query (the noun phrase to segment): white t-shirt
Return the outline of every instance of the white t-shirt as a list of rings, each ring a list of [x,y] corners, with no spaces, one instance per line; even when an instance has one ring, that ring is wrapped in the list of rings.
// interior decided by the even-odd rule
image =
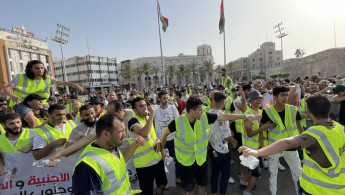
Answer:
[[[209,140],[212,146],[217,152],[222,153],[228,153],[229,151],[228,146],[228,142],[224,139],[231,136],[231,133],[229,125],[229,121],[217,121],[212,124],[210,124],[210,138]],[[216,110],[212,109],[209,113],[219,114],[223,114],[224,113],[220,110]]]
[[[163,109],[158,105],[155,112],[154,121],[155,129],[157,137],[160,139],[162,138],[162,135],[164,131],[168,125],[174,118],[179,116],[178,109],[177,111],[176,107],[172,105],[167,105],[169,106],[165,109]],[[167,141],[173,140],[174,138],[174,133],[173,133],[168,136]]]

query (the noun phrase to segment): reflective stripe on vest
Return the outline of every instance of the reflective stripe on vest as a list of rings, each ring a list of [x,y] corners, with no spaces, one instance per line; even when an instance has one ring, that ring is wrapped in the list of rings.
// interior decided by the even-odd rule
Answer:
[[[302,172],[302,176],[300,179],[300,183],[302,188],[309,193],[314,194],[345,194],[345,153],[342,152],[345,145],[345,140],[344,127],[341,125],[333,121],[336,127],[330,130],[325,127],[320,125],[311,127],[306,131],[304,133],[309,135],[316,139],[320,145],[323,151],[331,164],[330,168],[324,168],[319,165],[306,153],[306,149],[304,149],[304,158],[303,162],[304,164]]]
[[[251,137],[250,138],[247,134],[247,130],[246,132],[245,128],[242,134],[242,141],[243,145],[253,149],[257,149],[261,146],[260,145],[259,139],[260,133],[257,134]],[[260,128],[258,127],[260,126],[259,121],[256,120],[251,122],[251,131],[255,131]],[[245,114],[254,114],[254,113],[251,108],[248,108]],[[262,114],[260,108],[259,110],[259,114]]]
[[[54,129],[59,132],[60,135],[56,134],[55,132],[53,133],[57,135],[56,136],[56,138],[53,137],[52,132],[46,126],[50,124],[47,124],[41,127],[36,129],[37,133],[39,133],[42,137],[43,135],[39,132],[43,132],[46,138],[46,140],[48,144],[56,140],[61,138],[65,138],[68,139],[70,134],[72,130],[75,126],[75,125],[72,121],[68,120],[66,120],[65,130],[65,134],[60,131],[55,129],[56,128],[50,127],[53,129]],[[62,135],[64,136],[59,136]]]
[[[12,153],[19,152],[19,149],[21,149],[28,146],[31,147],[33,143],[34,134],[34,130],[32,129],[23,128],[21,133],[18,138],[16,143],[14,147],[11,142],[7,138],[5,133],[1,135],[0,136],[0,149],[2,153]]]
[[[176,158],[181,164],[185,166],[190,166],[196,161],[199,166],[203,164],[206,160],[207,148],[209,135],[209,125],[207,119],[206,113],[203,113],[201,119],[196,119],[193,130],[185,114],[175,119],[176,130],[174,139]]]
[[[40,78],[39,82],[36,84],[35,80],[30,79],[24,74],[20,74],[19,76],[19,80],[18,84],[13,90],[13,94],[23,99],[20,102],[22,102],[25,97],[31,94],[36,94],[43,97],[48,98],[50,94],[49,93],[49,88],[51,84],[50,77],[48,76],[47,75],[46,79]],[[16,103],[11,100],[10,101],[10,106],[14,106],[15,104]],[[42,100],[44,104],[47,104],[46,100]]]
[[[127,195],[131,194],[131,191],[129,179],[125,161],[121,152],[119,152],[119,158],[116,157],[110,152],[101,148],[93,147],[90,143],[84,150],[74,168],[73,174],[76,166],[81,162],[88,164],[98,175],[102,181],[102,185],[103,193],[112,195],[123,194]]]
[[[297,111],[295,106],[290,105],[286,104],[284,109],[285,115],[285,126],[282,122],[278,113],[277,113],[272,105],[264,109],[269,117],[276,125],[277,126],[273,129],[268,130],[268,140],[271,144],[272,143],[280,139],[281,139],[293,136],[299,134],[298,131],[296,123],[296,117]]]
[[[153,160],[158,159],[156,160],[161,160],[161,154],[158,152],[157,154],[154,150],[153,147],[155,143],[155,141],[157,137],[155,131],[153,124],[152,126],[148,137],[144,138],[145,142],[145,145],[143,146],[139,146],[135,151],[133,157],[133,162],[135,167],[138,168],[145,166],[147,164]],[[144,126],[146,125],[146,121],[136,115],[132,116],[137,119],[142,126]],[[131,140],[127,141],[131,144],[134,142]]]
[[[230,113],[231,106],[232,102],[232,99],[228,96],[226,100],[225,109],[225,113]]]

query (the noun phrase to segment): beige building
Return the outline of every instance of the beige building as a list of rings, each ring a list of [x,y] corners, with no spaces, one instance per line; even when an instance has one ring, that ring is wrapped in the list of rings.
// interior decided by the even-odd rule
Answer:
[[[334,48],[330,49],[316,53],[312,55],[304,57],[300,59],[296,58],[287,60],[284,60],[284,65],[283,72],[291,73],[289,77],[294,79],[298,77],[304,78],[306,76],[318,74],[320,71],[324,76],[340,75],[345,76],[345,48]]]
[[[133,76],[132,81],[132,88],[143,88],[150,87],[153,85],[163,85],[163,76],[162,71],[161,56],[155,57],[144,57],[131,60],[122,61],[119,67],[120,71],[123,64],[129,63],[135,68],[140,67],[144,63],[150,63],[154,67],[158,67],[159,71],[157,75],[150,74],[148,78],[145,78],[145,74],[139,77],[137,75]],[[169,65],[174,65],[177,70],[181,65],[187,65],[193,62],[197,63],[200,67],[205,61],[212,60],[213,62],[212,50],[211,46],[205,44],[197,47],[197,55],[185,55],[181,53],[177,56],[167,57],[163,56],[163,61],[165,68],[165,72]],[[196,83],[203,82],[213,81],[214,74],[213,73],[209,74],[206,74],[206,77],[200,76],[199,74],[195,74],[195,78],[193,79],[191,74],[187,76],[183,77],[175,75],[173,79],[169,79],[166,74],[165,80],[167,85],[176,84],[176,85],[180,84],[180,85]],[[129,88],[129,83],[128,79],[124,78],[120,74],[120,86]],[[170,84],[169,80],[173,81]]]
[[[261,47],[246,57],[243,57],[233,61],[233,70],[228,70],[230,76],[236,80],[241,76],[245,79],[246,77],[249,81],[255,75],[263,74],[268,78],[271,72],[280,72],[281,68],[282,59],[282,55],[281,50],[275,50],[275,43],[271,42],[266,42],[259,46]]]
[[[31,60],[39,60],[43,62],[49,73],[53,77],[55,76],[53,63],[52,58],[51,50],[48,49],[48,44],[46,41],[36,37],[33,33],[26,31],[24,27],[18,28],[13,27],[12,30],[0,28],[0,89],[4,88],[12,79],[14,75],[18,74],[25,73],[25,68],[27,63]]]

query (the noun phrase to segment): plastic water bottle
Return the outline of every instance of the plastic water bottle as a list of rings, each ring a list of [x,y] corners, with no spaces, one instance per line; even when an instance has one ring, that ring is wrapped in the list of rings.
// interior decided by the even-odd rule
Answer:
[[[213,157],[216,158],[218,157],[218,155],[216,151],[214,150],[211,152],[213,153]]]
[[[41,159],[43,160],[39,160],[32,163],[34,164],[31,164],[35,167],[45,167],[49,166],[49,165],[51,161],[48,159]],[[54,159],[52,162],[55,164],[59,163],[60,161],[60,159]]]
[[[12,178],[14,170],[14,168],[6,167],[6,166],[4,167],[5,173],[4,175],[3,173],[1,180],[3,184],[4,184]]]
[[[173,158],[169,156],[169,150],[168,149],[164,149],[163,151],[165,155],[166,155],[164,160],[166,165],[169,165],[173,160]]]

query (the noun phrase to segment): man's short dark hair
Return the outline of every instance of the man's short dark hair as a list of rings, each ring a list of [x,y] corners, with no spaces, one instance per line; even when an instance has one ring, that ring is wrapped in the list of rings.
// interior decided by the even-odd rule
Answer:
[[[150,93],[144,93],[144,97],[150,96]]]
[[[226,70],[227,69],[223,68],[220,70],[226,72]]]
[[[194,110],[198,108],[199,105],[203,105],[203,101],[200,98],[194,97],[193,96],[189,98],[188,99],[186,103],[186,109],[187,113],[192,109]]]
[[[290,88],[286,86],[278,86],[274,88],[273,89],[273,96],[278,96],[280,93],[287,92],[291,89]]]
[[[86,105],[84,105],[80,107],[79,112],[81,113],[86,110],[88,110],[95,107],[92,106],[94,105],[88,104]]]
[[[158,95],[159,99],[160,98],[164,95],[165,95],[169,94],[165,91],[160,91]]]
[[[136,109],[136,103],[142,100],[145,101],[145,99],[141,97],[136,97],[136,98],[132,100],[131,105],[132,105],[132,109]]]
[[[108,105],[114,105],[115,111],[113,112],[117,112],[120,111],[124,109],[124,104],[123,104],[117,100],[113,100],[109,102]]]
[[[318,119],[325,119],[329,117],[329,116],[331,105],[330,101],[325,97],[323,96],[314,96],[307,98],[307,100],[306,101],[308,110]]]
[[[96,124],[96,136],[98,139],[101,135],[103,130],[105,130],[111,132],[114,130],[114,126],[113,123],[114,119],[119,120],[121,122],[123,122],[123,120],[118,114],[114,113],[109,113],[99,118]]]
[[[182,95],[181,91],[176,91],[175,94],[177,96],[180,98],[182,97]]]
[[[56,110],[64,110],[65,108],[65,106],[60,104],[55,104],[51,105],[48,109],[48,113],[51,114]]]
[[[180,90],[182,91],[180,92],[186,92],[186,89],[184,88]]]
[[[8,120],[13,120],[18,118],[22,118],[21,117],[18,113],[7,113],[2,116],[1,117],[0,123],[4,123]]]

